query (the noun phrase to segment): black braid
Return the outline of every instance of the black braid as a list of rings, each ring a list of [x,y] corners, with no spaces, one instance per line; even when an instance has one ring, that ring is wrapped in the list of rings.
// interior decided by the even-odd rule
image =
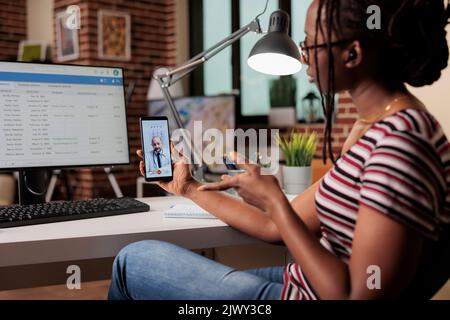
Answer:
[[[314,57],[316,70],[317,83],[319,91],[322,97],[321,102],[322,108],[325,115],[327,114],[325,100],[323,96],[323,90],[320,77],[320,69],[318,59],[318,50],[314,49]],[[323,34],[322,22],[321,24],[322,17],[322,13],[325,0],[320,0],[319,2],[317,15],[316,19],[315,32],[314,45],[316,46],[318,43],[319,29]],[[326,144],[327,135],[326,131],[324,135],[324,139],[323,157],[323,161],[326,162],[327,156]]]
[[[330,43],[334,40],[332,39],[333,31],[333,22],[335,5],[335,1],[329,0],[327,4],[328,7],[326,11],[327,13],[327,37],[328,67],[328,90],[326,96],[326,121],[325,140],[326,146],[324,149],[324,160],[326,161],[327,154],[326,150],[328,150],[328,155],[333,163],[335,163],[335,156],[333,152],[333,142],[332,137],[333,123],[333,119],[335,103],[335,95],[336,91],[335,86],[335,78],[334,57]]]
[[[420,87],[432,84],[440,78],[442,70],[448,66],[449,50],[446,38],[445,26],[450,22],[450,0],[319,0],[315,31],[314,45],[318,45],[319,31],[327,45],[328,65],[327,73],[328,78],[326,91],[321,80],[321,72],[318,59],[318,49],[314,50],[314,56],[317,85],[321,94],[322,107],[326,120],[324,137],[323,160],[330,159],[335,163],[335,157],[333,150],[332,134],[336,87],[335,78],[335,63],[331,41],[343,38],[359,40],[363,49],[376,51],[376,63],[379,67],[377,76],[392,90],[403,88],[405,83],[416,87]],[[371,5],[378,5],[383,13],[381,29],[371,30],[367,27],[367,8]],[[332,39],[333,31],[337,35],[336,39]]]
[[[447,24],[450,24],[450,0],[447,0],[446,16],[447,18]]]
[[[332,41],[334,14],[336,8],[336,4],[334,0],[320,0],[318,12],[316,20],[316,30],[314,44],[317,45],[319,32],[324,35],[325,35],[322,23],[322,14],[324,7],[325,9],[327,26],[326,27],[326,37],[324,37],[327,44],[328,60],[328,88],[327,92],[324,92],[320,78],[320,67],[318,61],[318,50],[314,50],[314,55],[316,70],[318,87],[322,97],[321,101],[323,110],[326,120],[324,136],[324,144],[322,156],[325,164],[328,157],[335,164],[335,156],[333,152],[333,142],[332,138],[333,120],[335,101],[335,86],[334,61],[334,57],[332,53],[332,47],[330,44]]]

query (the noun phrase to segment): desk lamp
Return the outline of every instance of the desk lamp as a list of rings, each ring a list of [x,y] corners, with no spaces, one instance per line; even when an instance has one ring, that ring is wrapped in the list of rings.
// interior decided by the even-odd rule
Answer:
[[[268,32],[258,41],[251,51],[247,62],[250,67],[256,71],[264,74],[281,76],[294,74],[300,71],[302,67],[300,60],[300,51],[288,34],[290,22],[290,17],[288,13],[282,10],[277,10],[271,14]],[[159,84],[165,99],[174,117],[178,128],[183,128],[183,124],[175,105],[169,89],[186,76],[228,47],[249,33],[263,34],[260,24],[259,17],[267,11],[268,0],[264,11],[248,24],[207,50],[197,55],[182,65],[173,69],[169,69],[165,72],[156,73],[153,77]],[[203,165],[199,165],[194,172],[194,178],[201,180],[203,177]],[[194,150],[194,152],[190,152],[192,156],[191,160],[196,160],[193,164],[203,163]]]

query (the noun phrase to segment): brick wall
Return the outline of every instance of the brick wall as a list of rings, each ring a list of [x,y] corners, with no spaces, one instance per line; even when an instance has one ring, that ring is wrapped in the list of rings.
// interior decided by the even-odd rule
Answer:
[[[333,124],[333,130],[332,134],[333,142],[333,150],[334,154],[339,155],[344,144],[357,118],[357,111],[355,106],[352,101],[351,97],[347,94],[342,94],[339,99],[335,121]],[[322,153],[324,142],[324,124],[318,124],[308,125],[301,124],[294,128],[300,132],[313,131],[317,132],[319,139],[319,144],[316,155],[316,158],[322,158]],[[284,132],[284,134],[288,134],[292,131],[290,130]]]
[[[0,0],[0,60],[16,60],[17,58],[19,44],[21,40],[25,40],[27,36],[26,15],[26,0]]]
[[[357,110],[351,98],[348,94],[342,94],[339,100],[339,106],[337,114],[336,122],[334,125],[333,133],[334,145],[333,149],[335,154],[340,154],[342,147],[348,136],[354,124],[358,117]]]
[[[357,110],[350,96],[346,93],[340,95],[336,112],[335,120],[333,124],[332,138],[333,144],[333,152],[337,157],[341,152],[342,148],[357,118]],[[318,136],[318,146],[315,158],[318,159],[322,159],[324,139],[325,124],[299,124],[290,128],[281,128],[280,133],[283,137],[287,137],[291,134],[292,130],[302,133],[309,132],[316,132]]]
[[[175,17],[175,0],[135,0],[131,1],[119,0],[55,0],[54,12],[63,11],[69,5],[75,4],[81,7],[81,28],[79,32],[80,58],[69,63],[79,64],[109,66],[121,67],[125,69],[126,86],[133,80],[136,84],[136,88],[128,109],[128,123],[130,147],[131,166],[114,168],[114,173],[125,195],[135,196],[135,185],[138,175],[136,149],[140,147],[140,140],[139,117],[146,115],[146,96],[151,74],[156,66],[174,66],[176,62]],[[132,59],[128,62],[122,62],[103,60],[98,59],[97,34],[97,14],[100,9],[116,10],[131,13],[131,49]],[[83,169],[70,172],[70,180],[74,182],[75,198],[87,198],[113,195],[112,189],[106,176],[102,170]]]

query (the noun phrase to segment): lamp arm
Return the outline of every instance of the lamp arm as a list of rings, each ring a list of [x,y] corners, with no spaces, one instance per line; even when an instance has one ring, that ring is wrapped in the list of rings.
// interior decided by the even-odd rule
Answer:
[[[223,42],[220,46],[216,46],[215,50],[210,50],[204,53],[196,60],[182,66],[169,72],[168,75],[170,78],[170,85],[172,85],[183,79],[186,76],[215,56],[250,32],[250,30],[246,29],[233,38],[228,40],[227,42]]]
[[[262,33],[262,31],[258,17],[247,25],[238,30],[209,49],[197,55],[182,65],[163,74],[155,75],[153,79],[157,80],[161,88],[165,99],[175,119],[178,128],[182,129],[183,125],[182,120],[177,110],[174,102],[169,90],[170,87],[192,72],[207,61],[215,56],[250,32],[254,32],[258,34]],[[191,158],[194,164],[199,164],[200,169],[197,169],[194,173],[196,179],[200,181],[203,177],[203,162],[201,156],[199,156],[194,148],[190,150]],[[185,136],[184,131],[182,131],[183,140],[190,141],[189,137]]]
[[[238,30],[233,33],[207,50],[195,56],[187,62],[187,64],[203,57],[209,55],[209,53],[226,44],[227,44],[227,46],[232,44],[233,43],[237,40],[241,38],[247,33],[249,32],[262,33],[262,28],[261,30],[260,22],[258,18],[255,18],[255,19],[245,26]],[[230,44],[229,41],[233,41]]]
[[[212,58],[239,40],[247,34],[251,32],[254,32],[258,34],[262,33],[260,22],[258,18],[257,18],[251,22],[247,25],[238,30],[212,47],[205,51],[195,56],[191,59],[182,65],[164,74],[157,75],[156,77],[162,79],[163,85],[169,87],[173,85],[179,81]]]
[[[201,155],[199,155],[195,147],[190,144],[187,145],[188,150],[186,150],[190,157],[191,163],[195,169],[193,173],[194,173],[194,178],[198,181],[203,181],[204,177],[204,172],[205,168],[203,165],[204,163],[202,159]],[[183,125],[182,120],[171,95],[168,87],[164,85],[162,79],[158,79],[165,99],[173,115],[177,125],[178,129],[183,129]],[[186,132],[183,130],[180,131],[183,141],[187,142],[188,141],[192,143],[192,137],[186,135]]]

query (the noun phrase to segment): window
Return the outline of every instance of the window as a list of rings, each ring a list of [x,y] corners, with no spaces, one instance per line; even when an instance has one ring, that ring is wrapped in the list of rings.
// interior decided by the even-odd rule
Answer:
[[[241,85],[241,113],[243,117],[254,116],[263,116],[268,114],[270,110],[270,95],[269,91],[270,81],[277,78],[277,77],[262,74],[255,71],[248,66],[247,61],[250,52],[261,36],[254,33],[246,35],[241,41],[240,55],[241,67],[240,73]],[[240,25],[243,26],[251,21],[264,9],[265,1],[255,0],[240,0]],[[270,0],[267,11],[260,19],[263,30],[267,30],[269,18],[271,13],[278,9],[278,0]]]
[[[304,67],[295,77],[297,80],[297,117],[300,122],[318,122],[323,121],[324,117],[321,103],[320,94],[315,84],[309,83],[306,73],[306,68]],[[307,0],[298,1],[294,0],[292,2],[291,18],[292,26],[292,37],[296,44],[298,44],[305,39],[305,35],[304,30],[305,18],[307,14],[307,10],[311,1]]]
[[[240,98],[238,102],[239,116],[238,123],[246,123],[263,122],[270,111],[270,83],[275,77],[261,74],[252,70],[247,64],[247,58],[254,45],[262,36],[251,33],[245,36],[235,45],[234,49],[229,48],[206,63],[201,74],[196,73],[191,80],[195,83],[192,95],[213,95],[225,93],[230,93],[235,89],[240,90]],[[239,28],[247,24],[259,14],[264,9],[265,1],[259,0],[190,0],[191,8],[201,12],[199,20],[198,12],[191,11],[191,33],[192,55],[205,50],[226,37]],[[291,16],[292,39],[298,44],[304,37],[304,25],[307,9],[313,0],[270,0],[267,11],[260,19],[263,30],[267,30],[270,14],[278,8],[286,10]],[[297,81],[297,113],[299,122],[307,122],[312,117],[318,119],[323,117],[319,94],[314,85],[308,83],[305,68],[294,76]],[[203,39],[198,39],[199,34],[203,35]]]
[[[217,0],[208,0],[203,2],[203,40],[204,50],[211,47],[232,33],[231,1]],[[232,69],[231,65],[232,61],[232,47],[226,49],[209,61],[204,66],[204,95],[216,95],[224,93],[229,93],[233,90]]]

